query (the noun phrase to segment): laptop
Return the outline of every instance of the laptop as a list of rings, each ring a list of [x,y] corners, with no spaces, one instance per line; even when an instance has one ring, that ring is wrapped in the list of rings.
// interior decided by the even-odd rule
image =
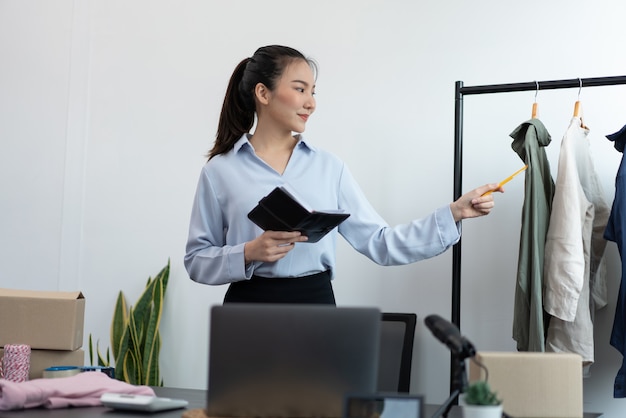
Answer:
[[[212,307],[210,321],[209,373],[206,414],[215,417],[279,417],[302,418],[322,417],[333,418],[341,417],[345,395],[349,393],[376,393],[381,314],[378,309],[365,307],[338,307],[322,305],[260,304],[227,304]]]

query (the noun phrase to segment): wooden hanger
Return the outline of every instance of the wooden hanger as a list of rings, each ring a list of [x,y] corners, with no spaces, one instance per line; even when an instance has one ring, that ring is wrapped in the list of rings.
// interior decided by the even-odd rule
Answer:
[[[537,118],[537,110],[538,106],[537,101],[537,94],[539,90],[539,83],[536,81],[535,80],[536,85],[536,89],[534,102],[532,108],[531,118],[533,119]]]
[[[580,95],[582,88],[582,79],[579,78],[579,87],[578,98],[576,102],[575,103],[573,116],[575,117],[579,117],[581,120],[581,127],[586,129],[587,128],[584,123],[582,119],[582,109],[580,99]]]

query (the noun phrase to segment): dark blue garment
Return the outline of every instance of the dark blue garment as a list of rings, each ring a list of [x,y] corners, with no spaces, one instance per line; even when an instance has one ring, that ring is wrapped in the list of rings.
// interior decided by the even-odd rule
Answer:
[[[605,239],[616,242],[621,259],[622,265],[621,279],[610,343],[615,348],[623,355],[621,367],[617,374],[614,384],[614,398],[626,398],[626,392],[626,238],[625,234],[626,230],[626,161],[623,154],[621,163],[616,177],[615,190],[615,198],[613,203],[609,220],[604,235]],[[606,137],[614,142],[614,146],[618,151],[623,153],[626,142],[626,125],[619,131]]]

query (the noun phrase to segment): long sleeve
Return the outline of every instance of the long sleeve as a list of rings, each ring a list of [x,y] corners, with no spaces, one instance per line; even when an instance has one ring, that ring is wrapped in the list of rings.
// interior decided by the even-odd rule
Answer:
[[[391,227],[382,219],[367,200],[347,168],[342,175],[340,198],[340,206],[352,215],[339,226],[339,232],[355,249],[380,265],[402,265],[430,258],[440,254],[460,240],[460,224],[455,223],[449,206],[442,207],[428,215],[405,224],[398,225]]]

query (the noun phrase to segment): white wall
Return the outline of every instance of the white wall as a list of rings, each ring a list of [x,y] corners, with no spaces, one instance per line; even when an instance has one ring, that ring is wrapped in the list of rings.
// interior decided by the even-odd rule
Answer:
[[[161,362],[167,386],[206,388],[208,308],[221,301],[226,288],[205,286],[190,282],[182,264],[190,209],[197,177],[213,138],[226,83],[236,63],[264,44],[279,43],[295,47],[319,61],[318,110],[308,125],[307,137],[345,160],[380,213],[393,225],[425,214],[452,199],[454,81],[475,85],[625,74],[623,14],[626,6],[612,1],[531,1],[515,4],[492,0],[477,2],[360,1],[297,3],[284,0],[250,1],[0,0],[0,208],[0,287],[83,291],[87,300],[85,331],[106,347],[113,304],[119,289],[134,303],[147,279],[171,259],[172,269],[162,327],[163,343]],[[448,394],[449,353],[420,322],[431,312],[450,317],[451,251],[434,259],[404,267],[378,267],[341,242],[335,287],[339,305],[375,305],[386,311],[413,311],[419,316],[412,391],[425,394],[428,402],[442,402]],[[512,310],[523,181],[511,182],[492,216],[464,222],[462,331],[481,350],[515,350],[511,336]],[[522,165],[510,147],[509,133],[529,116],[535,92],[468,97],[465,103],[464,189],[499,180]],[[612,400],[612,383],[622,358],[608,343],[621,267],[615,244],[610,243],[606,252],[610,262],[610,305],[596,315],[596,362],[585,384],[585,409],[616,417],[623,413],[623,400]],[[583,88],[581,95],[586,123],[592,128],[592,149],[608,200],[612,201],[614,179],[621,156],[603,136],[618,130],[625,122],[626,87]],[[540,115],[554,139],[548,151],[555,170],[560,138],[570,119],[578,91],[568,90],[538,92]]]

